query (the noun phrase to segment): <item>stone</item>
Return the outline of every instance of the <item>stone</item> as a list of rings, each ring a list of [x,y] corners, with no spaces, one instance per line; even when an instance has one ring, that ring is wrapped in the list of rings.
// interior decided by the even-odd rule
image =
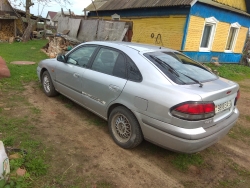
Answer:
[[[10,73],[10,72],[4,60],[3,60],[1,56],[0,57],[0,79],[3,78],[9,78],[11,76]]]
[[[23,177],[26,173],[26,170],[24,169],[18,168],[16,172],[16,175],[19,176]]]

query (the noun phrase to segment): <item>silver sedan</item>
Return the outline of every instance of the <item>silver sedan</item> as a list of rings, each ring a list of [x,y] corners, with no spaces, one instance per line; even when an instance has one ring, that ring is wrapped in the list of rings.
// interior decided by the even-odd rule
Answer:
[[[41,61],[37,68],[37,74],[42,84],[45,94],[50,97],[55,96],[60,93],[108,121],[109,130],[112,137],[116,144],[123,148],[133,148],[140,144],[144,139],[162,147],[179,152],[192,153],[200,151],[210,146],[227,134],[237,120],[239,115],[236,105],[239,95],[239,85],[231,81],[216,76],[199,63],[191,59],[177,51],[161,47],[134,43],[114,42],[88,42],[79,45],[65,55],[60,55],[55,59],[49,59]]]

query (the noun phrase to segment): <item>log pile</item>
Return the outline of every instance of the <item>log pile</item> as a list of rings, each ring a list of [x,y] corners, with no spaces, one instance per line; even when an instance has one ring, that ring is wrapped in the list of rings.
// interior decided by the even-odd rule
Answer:
[[[5,20],[1,20],[1,24],[0,37],[0,42],[9,42],[9,39],[12,37],[14,37],[14,24],[15,23],[11,24]]]
[[[50,58],[54,58],[59,54],[63,54],[67,51],[71,50],[73,47],[77,45],[73,42],[62,37],[47,37],[47,38],[49,41],[47,45],[43,47],[42,51],[44,51]]]

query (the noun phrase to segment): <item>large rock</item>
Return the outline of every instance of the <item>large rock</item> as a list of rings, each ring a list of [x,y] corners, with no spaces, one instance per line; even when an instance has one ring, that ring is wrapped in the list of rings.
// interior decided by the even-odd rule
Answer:
[[[1,56],[0,57],[0,80],[2,78],[6,78],[10,77],[10,72],[7,66],[6,65],[5,61],[3,60]]]

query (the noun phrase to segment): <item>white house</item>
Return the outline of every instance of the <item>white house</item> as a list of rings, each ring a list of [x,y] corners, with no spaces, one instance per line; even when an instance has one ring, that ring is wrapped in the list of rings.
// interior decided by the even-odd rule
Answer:
[[[48,11],[46,18],[47,19],[49,19],[49,21],[46,21],[46,24],[52,26],[56,26],[54,22],[53,23],[53,19],[57,13],[58,12]]]

